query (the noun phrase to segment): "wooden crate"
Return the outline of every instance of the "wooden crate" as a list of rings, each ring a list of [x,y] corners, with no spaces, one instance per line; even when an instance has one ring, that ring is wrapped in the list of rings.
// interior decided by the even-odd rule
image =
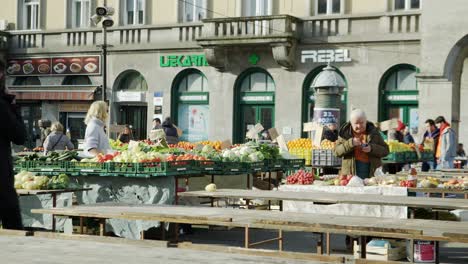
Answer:
[[[366,258],[370,260],[395,261],[400,260],[406,258],[406,241],[401,241],[386,239],[389,243],[382,247],[366,245]],[[354,256],[356,259],[360,258],[360,248],[356,240],[354,243]]]

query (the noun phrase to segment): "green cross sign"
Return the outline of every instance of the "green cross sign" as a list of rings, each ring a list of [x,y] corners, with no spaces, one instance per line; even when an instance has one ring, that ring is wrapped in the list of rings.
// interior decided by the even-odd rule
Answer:
[[[255,54],[250,55],[248,59],[248,60],[252,65],[256,65],[260,59],[259,56],[254,53]]]

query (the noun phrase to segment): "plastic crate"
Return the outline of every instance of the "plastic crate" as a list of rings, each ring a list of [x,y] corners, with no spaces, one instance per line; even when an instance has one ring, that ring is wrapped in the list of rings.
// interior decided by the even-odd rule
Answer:
[[[292,149],[288,152],[293,155],[299,158],[300,159],[304,159],[306,167],[311,165],[312,157],[312,152],[311,150],[303,149]]]
[[[195,160],[193,166],[194,171],[205,174],[221,174],[223,171],[223,167],[221,162],[217,161],[211,161],[207,160],[205,161]]]
[[[135,163],[115,162],[106,163],[108,164],[108,176],[131,176],[136,174],[137,173],[138,165],[140,163]]]
[[[283,167],[286,169],[298,169],[303,167],[306,165],[305,160],[306,159],[286,159],[284,160],[283,161]]]
[[[68,164],[67,171],[73,175],[79,174],[78,175],[100,174],[104,174],[108,172],[108,163],[88,162],[69,162]]]
[[[249,168],[249,164],[248,163],[234,162],[222,162],[223,170],[223,174],[228,174],[226,175],[233,174],[242,174],[247,173]]]
[[[265,161],[259,161],[257,162],[251,162],[247,163],[248,165],[246,166],[250,172],[257,172],[265,170]]]
[[[326,167],[336,167],[341,166],[341,164],[342,160],[334,155],[333,150],[327,149],[314,149],[312,152],[312,161],[311,165],[313,166]]]
[[[27,165],[26,165],[28,169],[26,170],[33,172],[38,172],[45,173],[49,172],[60,173],[65,173],[67,172],[67,168],[68,162],[64,161],[26,161]]]
[[[406,153],[404,152],[390,152],[383,160],[387,161],[396,162],[404,162],[406,159]]]
[[[266,160],[265,163],[265,170],[268,171],[279,171],[283,170],[284,166],[285,159],[277,159],[275,160]]]
[[[418,157],[416,152],[412,151],[411,152],[407,152],[407,156],[406,157],[407,161],[412,162],[418,161]]]

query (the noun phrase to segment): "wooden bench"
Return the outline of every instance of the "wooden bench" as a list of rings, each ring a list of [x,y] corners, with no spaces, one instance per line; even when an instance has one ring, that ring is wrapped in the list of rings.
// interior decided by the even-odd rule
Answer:
[[[98,204],[89,206],[79,206],[68,208],[32,209],[32,213],[49,214],[80,218],[81,231],[84,218],[94,218],[101,219],[100,234],[105,235],[105,220],[113,218],[119,219],[157,221],[172,223],[178,223],[221,226],[243,228],[245,232],[245,249],[267,242],[278,241],[279,250],[282,250],[283,240],[283,231],[297,231],[321,233],[326,235],[326,253],[330,255],[330,234],[343,234],[357,236],[361,238],[361,257],[366,258],[365,245],[366,237],[383,237],[416,240],[441,241],[468,243],[468,224],[460,222],[451,222],[428,220],[375,218],[371,217],[358,217],[270,211],[244,210],[225,208],[172,206],[143,205]],[[251,228],[277,230],[278,237],[264,241],[252,243],[250,239],[250,233]]]

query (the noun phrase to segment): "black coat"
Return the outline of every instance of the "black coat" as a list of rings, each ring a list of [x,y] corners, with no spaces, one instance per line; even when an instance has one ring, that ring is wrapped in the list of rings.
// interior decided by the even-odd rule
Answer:
[[[14,181],[13,164],[11,152],[11,142],[12,142],[18,145],[23,145],[26,139],[26,130],[20,114],[16,106],[11,104],[12,98],[7,95],[2,95],[0,98],[0,123],[4,129],[0,129],[0,218],[3,222],[4,228],[21,229],[22,227],[17,194],[14,188]]]

